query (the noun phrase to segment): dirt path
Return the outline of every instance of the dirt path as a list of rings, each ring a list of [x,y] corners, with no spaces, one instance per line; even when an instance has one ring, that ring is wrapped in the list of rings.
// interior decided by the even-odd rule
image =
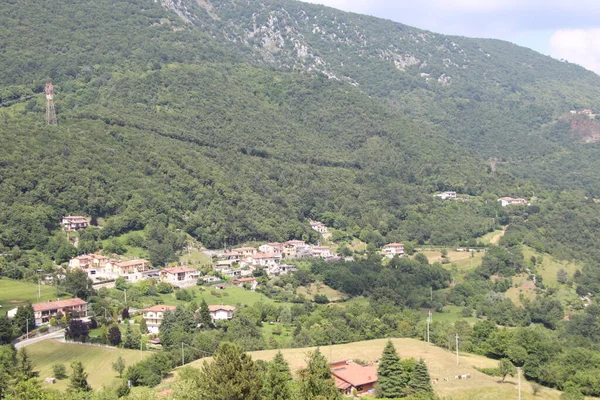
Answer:
[[[502,231],[491,239],[490,242],[491,244],[498,245],[498,244],[500,240],[504,235],[506,231],[507,226],[505,226]]]

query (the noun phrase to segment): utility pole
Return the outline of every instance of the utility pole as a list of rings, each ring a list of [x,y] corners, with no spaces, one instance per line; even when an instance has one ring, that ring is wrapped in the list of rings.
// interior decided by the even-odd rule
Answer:
[[[124,294],[125,308],[127,305],[127,289],[124,289]]]
[[[431,285],[430,290],[430,299],[432,302],[433,298],[433,290]]]
[[[28,341],[29,337],[29,327],[28,329],[29,322],[29,318],[27,315],[26,320],[26,338]]]
[[[456,345],[456,361],[457,367],[459,364],[459,346],[458,348],[459,342],[459,338],[458,334],[455,335]]]
[[[521,400],[521,368],[519,367],[517,367],[518,381],[518,400]]]
[[[140,337],[140,360],[143,360],[143,338],[141,334]]]
[[[46,103],[46,125],[56,126],[57,124],[56,114],[53,97],[54,97],[53,87],[53,83],[47,83],[45,87]]]
[[[430,341],[430,323],[432,319],[432,315],[431,311],[428,311],[427,324],[427,342],[429,345]]]
[[[181,345],[182,357],[182,367],[185,363],[184,358],[184,344],[182,341]]]

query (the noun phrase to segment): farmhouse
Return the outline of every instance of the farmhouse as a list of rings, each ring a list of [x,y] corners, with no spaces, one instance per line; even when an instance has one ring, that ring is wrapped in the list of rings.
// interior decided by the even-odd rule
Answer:
[[[208,306],[212,321],[221,320],[228,320],[232,319],[235,311],[236,307],[227,305],[210,305]]]
[[[244,287],[244,285],[248,285],[251,291],[255,290],[258,284],[256,278],[252,277],[246,277],[244,278],[237,279],[232,282],[233,284],[240,287]]]
[[[331,371],[337,388],[344,394],[348,396],[352,394],[355,389],[359,395],[370,393],[373,393],[375,384],[378,380],[377,375],[377,369],[372,366],[363,366],[352,361],[348,360],[346,361],[339,361],[330,364]]]
[[[443,192],[439,194],[436,194],[436,196],[441,198],[442,200],[451,199],[456,199],[456,192],[452,191],[446,191],[448,192]]]
[[[90,225],[86,217],[80,216],[64,216],[61,222],[64,230],[68,232],[76,231],[85,229]]]
[[[175,306],[161,305],[156,305],[149,308],[143,310],[143,317],[146,322],[149,332],[155,334],[159,333],[159,328],[162,322],[166,311],[173,311],[177,308]]]
[[[405,254],[403,244],[399,243],[392,243],[385,245],[383,248],[382,254],[388,258],[392,258],[397,255],[401,256]]]
[[[191,268],[185,267],[179,266],[181,267],[165,268],[160,271],[160,281],[172,284],[173,286],[184,287],[190,286],[196,284],[199,274],[198,270]]]
[[[509,205],[519,204],[522,204],[527,205],[528,203],[526,199],[521,198],[503,197],[498,200],[499,201],[500,201],[503,208]]]
[[[56,317],[59,312],[64,315],[69,315],[75,319],[87,317],[87,302],[78,298],[69,299],[37,303],[32,305],[35,317],[36,325],[40,325],[48,323],[52,317]]]

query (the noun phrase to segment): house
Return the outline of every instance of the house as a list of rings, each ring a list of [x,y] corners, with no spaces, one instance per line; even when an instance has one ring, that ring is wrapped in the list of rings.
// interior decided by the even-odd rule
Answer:
[[[203,278],[202,277],[203,282],[208,283],[213,283],[221,281],[222,279],[218,277],[214,276],[207,276]]]
[[[248,285],[250,289],[250,290],[254,291],[256,288],[258,284],[256,278],[252,277],[247,277],[243,278],[235,279],[232,283],[237,286],[240,287],[244,287],[244,285]]]
[[[198,270],[191,268],[180,266],[179,267],[165,268],[160,271],[160,279],[162,282],[166,282],[179,287],[185,287],[195,285],[197,281],[199,274]]]
[[[211,318],[213,322],[219,320],[228,320],[232,319],[235,311],[236,307],[227,305],[210,305],[208,306]]]
[[[267,243],[262,245],[258,247],[259,252],[268,254],[272,254],[276,255],[283,256],[283,245],[282,243],[274,242],[270,242],[272,243]]]
[[[248,257],[253,255],[257,253],[258,251],[256,248],[252,247],[243,247],[241,248],[237,248],[232,250],[232,252],[234,252],[240,255],[240,257]]]
[[[235,262],[239,260],[240,260],[241,256],[240,253],[233,251],[231,252],[227,252],[223,253],[222,257],[224,261],[225,260]]]
[[[452,191],[446,191],[448,192],[443,192],[439,194],[436,194],[436,196],[441,198],[442,200],[451,199],[457,199],[456,192]]]
[[[146,322],[149,332],[155,334],[159,333],[159,328],[162,322],[166,311],[173,311],[177,308],[175,306],[161,305],[156,305],[149,308],[142,310],[143,314],[143,317]]]
[[[310,223],[311,228],[316,231],[322,234],[324,234],[328,233],[328,229],[322,222],[314,221],[311,220]]]
[[[329,364],[337,388],[344,394],[348,396],[352,395],[354,390],[360,395],[374,392],[374,387],[378,379],[377,376],[377,369],[372,366],[363,366],[352,361],[349,360],[345,361],[340,361]]]
[[[313,246],[312,249],[312,256],[317,258],[321,258],[325,259],[333,257],[335,255],[329,247],[325,246]]]
[[[86,255],[82,255],[74,258],[69,261],[69,268],[72,269],[78,268],[84,271],[88,274],[88,277],[93,278],[105,275],[105,270],[107,266],[110,262],[109,258],[101,255],[93,254],[88,254]]]
[[[134,259],[134,260],[112,263],[107,268],[107,272],[114,274],[112,275],[122,276],[149,271],[150,269],[150,264],[148,260],[142,259]]]
[[[505,207],[509,205],[520,204],[527,205],[528,203],[526,199],[520,198],[503,197],[498,200],[499,202],[500,200],[502,207]]]
[[[294,265],[283,264],[279,264],[277,265],[273,265],[266,268],[266,272],[268,276],[276,276],[285,275],[291,272],[297,271],[297,267]]]
[[[401,256],[405,254],[403,244],[399,243],[389,243],[391,244],[386,244],[383,248],[382,254],[387,257],[392,258],[397,255]]]
[[[60,312],[64,315],[68,314],[75,319],[87,317],[87,302],[79,298],[72,298],[74,299],[69,299],[37,303],[32,305],[35,317],[36,325],[42,325],[47,323]]]
[[[68,232],[76,231],[86,229],[89,225],[88,219],[82,216],[64,216],[61,222],[64,230]]]
[[[273,253],[260,253],[255,255],[254,255],[249,258],[249,263],[252,265],[256,265],[265,267],[271,265],[279,263],[281,259],[281,255],[277,255]]]
[[[287,258],[293,259],[297,257],[299,251],[303,250],[310,247],[303,241],[299,240],[292,240],[284,243],[283,246],[283,253],[286,259]]]

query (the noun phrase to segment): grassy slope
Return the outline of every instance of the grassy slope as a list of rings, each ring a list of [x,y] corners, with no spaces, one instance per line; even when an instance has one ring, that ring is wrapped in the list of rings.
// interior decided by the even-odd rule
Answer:
[[[251,305],[257,302],[262,301],[270,303],[275,301],[260,293],[251,291],[238,287],[228,287],[223,290],[215,290],[213,286],[203,287],[205,291],[200,291],[200,287],[192,287],[187,290],[192,290],[195,295],[195,300],[199,303],[203,297],[209,305],[213,304],[234,305]],[[175,293],[170,293],[172,294],[161,295],[162,303],[168,305],[176,305],[184,303],[175,298]],[[221,297],[210,294],[214,290]]]
[[[321,282],[313,283],[308,287],[302,286],[296,289],[296,293],[304,295],[308,298],[312,299],[317,294],[325,294],[330,301],[335,301],[342,300],[347,298],[347,296],[340,292],[326,285]]]
[[[556,260],[550,255],[540,253],[527,246],[523,246],[523,253],[525,260],[529,260],[534,255],[538,261],[541,260],[537,267],[537,272],[543,279],[543,281],[546,286],[555,288],[559,287],[557,280],[557,272],[562,268],[567,272],[570,278],[572,278],[575,271],[582,269],[582,265],[570,262]]]
[[[3,307],[0,310],[0,316],[12,308],[21,305],[26,302],[38,302],[37,294],[38,294],[38,284],[21,281],[17,281],[4,278],[0,280],[0,305]],[[54,300],[56,299],[56,289],[50,286],[42,285],[41,288],[41,301]]]
[[[434,388],[439,396],[451,396],[453,400],[466,399],[504,399],[517,397],[515,378],[507,378],[507,384],[498,384],[498,378],[488,376],[475,370],[473,367],[495,367],[498,362],[485,357],[469,354],[461,354],[459,367],[456,363],[456,359],[454,354],[439,348],[427,345],[423,342],[412,339],[391,339],[402,358],[423,358],[429,367],[432,378],[440,378],[440,382]],[[331,360],[356,359],[371,361],[379,359],[387,339],[374,340],[331,346],[320,348],[324,355]],[[293,370],[296,371],[304,366],[306,354],[315,348],[303,348],[299,349],[286,349],[281,351]],[[560,392],[544,388],[537,398],[531,394],[531,385],[527,382],[523,382],[524,399],[542,398],[547,399],[559,399]],[[267,350],[250,353],[255,360],[271,360],[278,350]],[[455,380],[454,376],[459,374],[470,374],[472,379],[464,380]],[[196,367],[201,367],[203,360],[199,360],[189,365]],[[443,381],[444,376],[451,379],[447,382]]]
[[[112,370],[112,364],[120,356],[124,358],[126,365],[131,365],[139,361],[141,356],[145,357],[149,355],[149,352],[145,352],[141,355],[139,351],[133,350],[117,349],[77,344],[67,344],[52,340],[48,340],[26,347],[35,364],[35,369],[40,372],[40,379],[53,376],[52,369],[52,365],[61,363],[67,366],[67,373],[70,374],[70,362],[74,360],[81,360],[88,375],[88,381],[94,389],[110,385],[118,379],[118,374]],[[59,390],[64,389],[68,386],[68,378],[50,386]]]

